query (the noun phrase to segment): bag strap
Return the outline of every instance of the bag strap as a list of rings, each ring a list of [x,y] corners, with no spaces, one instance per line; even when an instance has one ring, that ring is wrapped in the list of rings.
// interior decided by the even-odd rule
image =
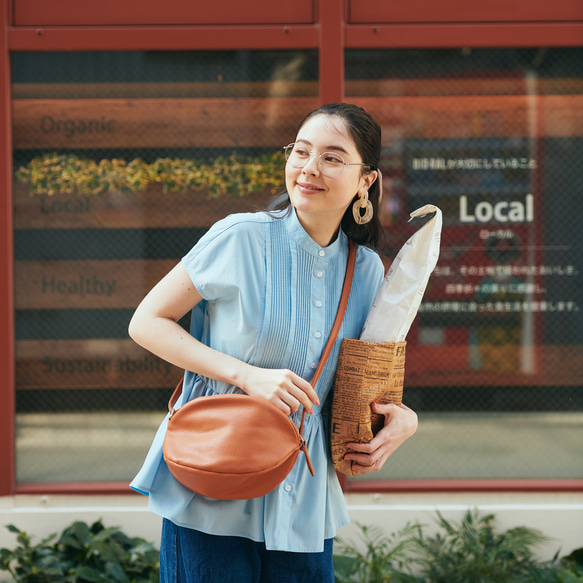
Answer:
[[[329,337],[311,383],[314,388],[327,360],[332,351],[342,323],[348,302],[355,267],[356,257],[356,245],[351,239],[349,242],[349,251],[346,271],[338,309],[332,329]],[[170,399],[168,405],[168,409],[171,416],[174,411],[174,407],[182,392],[184,376],[179,382]],[[304,425],[305,415],[305,408],[302,414],[301,423],[299,433],[302,434]]]

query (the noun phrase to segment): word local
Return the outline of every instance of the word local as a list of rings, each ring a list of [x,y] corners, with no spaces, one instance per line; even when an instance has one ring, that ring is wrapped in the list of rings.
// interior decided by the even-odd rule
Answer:
[[[87,214],[91,212],[91,197],[87,196],[82,198],[77,198],[65,200],[53,197],[41,195],[40,198],[40,212],[44,214]]]
[[[86,295],[97,295],[109,297],[113,294],[116,284],[116,280],[99,280],[96,276],[88,277],[80,275],[78,279],[58,279],[54,277],[43,277],[41,284],[42,294],[49,293],[67,295],[79,295],[82,299]]]
[[[492,203],[485,201],[478,203],[470,213],[468,207],[468,196],[460,196],[459,206],[460,222],[465,223],[477,222],[486,223],[493,219],[501,223],[510,222],[516,223],[527,222],[533,222],[534,218],[534,198],[532,194],[527,194],[524,202],[516,201],[501,201],[496,203]]]

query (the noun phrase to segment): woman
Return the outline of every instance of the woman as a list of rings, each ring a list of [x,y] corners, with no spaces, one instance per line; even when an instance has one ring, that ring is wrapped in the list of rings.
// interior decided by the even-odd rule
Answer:
[[[274,212],[233,215],[215,224],[173,270],[142,301],[130,323],[130,336],[140,345],[186,371],[181,403],[202,395],[239,391],[269,400],[297,422],[303,406],[308,413],[304,433],[316,475],[310,476],[302,455],[284,482],[264,497],[240,501],[215,500],[191,493],[172,477],[160,452],[167,421],[161,426],[142,469],[131,487],[149,495],[150,509],[164,517],[161,550],[161,582],[270,581],[333,581],[332,542],[337,528],[349,522],[343,495],[328,455],[328,434],[321,414],[333,383],[341,337],[358,337],[384,274],[381,260],[373,250],[381,232],[378,210],[380,194],[378,165],[381,147],[381,130],[375,120],[361,108],[346,104],[328,104],[306,116],[293,143],[287,147],[285,177],[289,199]],[[362,473],[378,471],[394,450],[417,430],[417,416],[405,406],[374,405],[375,412],[385,415],[385,426],[369,444],[349,444],[352,452],[346,455]],[[348,254],[348,236],[358,244],[355,272],[349,302],[338,340],[315,388],[310,383],[338,307]],[[192,309],[191,335],[185,332],[177,322]]]

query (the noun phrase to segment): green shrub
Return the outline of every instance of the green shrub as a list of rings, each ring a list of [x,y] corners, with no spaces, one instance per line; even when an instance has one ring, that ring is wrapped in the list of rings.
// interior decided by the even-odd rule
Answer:
[[[385,536],[379,528],[360,526],[361,536],[360,544],[350,543],[337,539],[340,544],[334,557],[336,583],[583,583],[583,548],[566,557],[543,561],[537,559],[534,550],[539,544],[548,540],[540,532],[524,527],[516,527],[500,533],[494,530],[494,515],[480,517],[476,511],[468,511],[459,523],[448,522],[438,511],[438,532],[432,536],[425,536],[420,525],[409,526],[395,535]]]
[[[18,169],[15,174],[17,180],[26,185],[31,194],[70,194],[74,193],[98,195],[107,192],[137,192],[145,190],[150,184],[161,184],[164,192],[180,192],[206,190],[210,198],[225,195],[243,196],[270,187],[273,194],[282,190],[284,185],[283,176],[285,161],[281,152],[242,159],[235,154],[228,157],[218,157],[210,164],[188,159],[160,158],[149,164],[138,158],[127,162],[122,159],[104,159],[97,161],[72,154],[47,153],[33,159],[25,166]]]
[[[553,581],[554,570],[550,564],[538,561],[535,557],[533,548],[547,540],[540,532],[524,527],[516,527],[501,533],[494,532],[494,515],[479,517],[476,511],[468,511],[458,525],[450,523],[438,512],[438,524],[444,532],[431,537],[421,536],[418,541],[420,550],[419,564],[423,575],[432,583],[510,583],[546,581]]]
[[[361,544],[345,541],[339,537],[335,540],[340,544],[337,548],[338,554],[334,554],[335,583],[349,583],[353,582],[370,583],[422,583],[423,580],[413,575],[410,568],[416,543],[416,535],[419,530],[419,526],[407,526],[396,534],[385,536],[380,528],[358,525],[360,529]],[[364,546],[364,552],[360,550]]]
[[[17,547],[12,550],[4,548],[0,549],[0,570],[8,571],[15,582],[30,583],[156,583],[159,579],[159,554],[152,544],[142,539],[129,537],[115,527],[105,528],[100,520],[89,526],[83,522],[75,522],[64,530],[59,539],[55,533],[34,546],[28,534],[11,525],[6,528],[17,535]]]
[[[557,563],[557,574],[556,583],[583,583],[583,548],[574,551],[569,555],[560,559]]]
[[[518,527],[499,533],[494,531],[494,515],[479,517],[477,511],[468,511],[458,524],[447,521],[438,511],[438,533],[430,537],[424,536],[421,525],[409,525],[398,533],[386,536],[380,528],[360,525],[360,540],[356,543],[337,538],[334,559],[335,583],[583,583],[583,548],[559,559],[558,555],[551,561],[538,561],[532,549],[547,539],[533,529]],[[7,571],[17,583],[157,583],[159,575],[159,554],[152,544],[142,539],[129,537],[115,527],[106,529],[100,520],[89,526],[83,522],[75,522],[58,536],[54,534],[34,545],[29,534],[9,525],[8,530],[17,535],[17,546],[13,549],[0,548],[0,571]]]

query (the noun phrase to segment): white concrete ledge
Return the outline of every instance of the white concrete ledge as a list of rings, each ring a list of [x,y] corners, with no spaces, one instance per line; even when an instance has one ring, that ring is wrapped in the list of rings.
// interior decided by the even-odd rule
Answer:
[[[583,493],[477,493],[347,494],[346,499],[352,523],[337,533],[345,539],[358,540],[356,523],[381,526],[388,534],[399,531],[408,523],[417,522],[425,526],[424,532],[430,534],[436,531],[436,509],[448,519],[458,521],[467,509],[477,508],[481,514],[495,514],[497,530],[504,530],[518,526],[526,526],[538,530],[551,540],[540,548],[540,558],[550,559],[559,550],[564,555],[583,546]],[[16,537],[3,527],[8,524],[13,524],[33,536],[36,542],[53,533],[59,533],[77,519],[90,523],[101,519],[106,526],[118,526],[129,536],[138,536],[158,544],[162,520],[148,510],[146,497],[131,494],[102,496],[22,495],[0,498],[0,547],[14,547]]]

